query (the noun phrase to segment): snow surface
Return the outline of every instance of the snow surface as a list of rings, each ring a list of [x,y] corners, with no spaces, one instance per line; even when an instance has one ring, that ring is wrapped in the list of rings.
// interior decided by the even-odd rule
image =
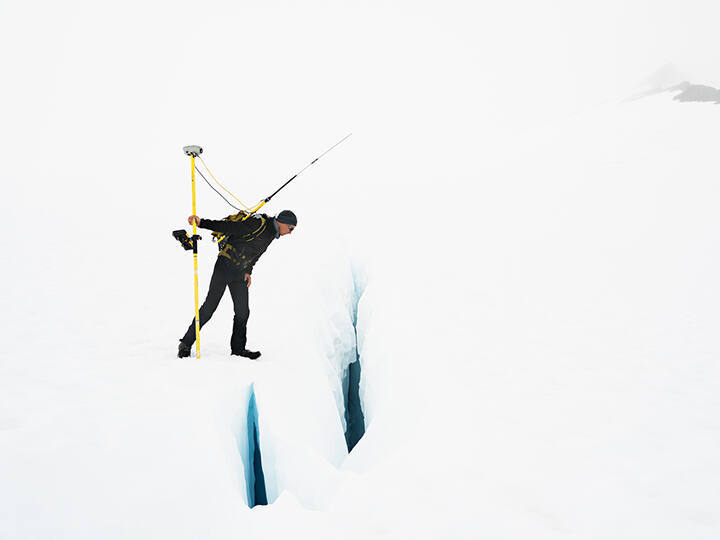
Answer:
[[[192,315],[191,259],[159,225],[151,251],[136,237],[141,262],[123,261],[119,247],[97,248],[102,234],[78,226],[75,235],[48,242],[53,265],[43,266],[26,243],[11,244],[15,288],[6,291],[5,327],[11,330],[1,367],[0,465],[2,538],[224,538],[239,534],[255,538],[324,537],[461,538],[717,538],[720,497],[718,363],[718,258],[712,244],[719,234],[713,131],[720,109],[706,104],[678,104],[665,94],[630,103],[607,106],[519,139],[509,155],[499,154],[475,179],[474,196],[457,201],[454,211],[428,216],[417,193],[389,219],[364,220],[341,244],[322,216],[302,215],[297,232],[274,243],[258,266],[251,292],[251,344],[264,350],[261,362],[227,357],[231,310],[228,299],[202,333],[202,358],[174,359],[175,341]],[[354,344],[353,311],[355,304],[363,378],[360,388],[368,432],[349,456],[344,445],[341,378]],[[247,411],[250,386],[255,385],[263,466],[270,506],[247,507]],[[215,247],[204,241],[200,250],[202,290],[207,285]],[[363,135],[327,161],[330,168],[363,151]],[[446,193],[468,186],[471,178],[448,175]]]
[[[51,36],[28,41],[23,62],[9,55],[37,84],[13,87],[0,142],[6,153],[2,283],[3,352],[0,356],[0,539],[367,539],[717,539],[720,535],[720,284],[717,134],[720,107],[707,103],[677,103],[669,92],[595,107],[531,129],[518,129],[516,118],[543,105],[522,88],[508,90],[516,108],[503,124],[497,79],[477,79],[465,68],[478,61],[465,43],[474,20],[440,31],[454,15],[333,12],[337,26],[297,18],[302,10],[285,5],[282,18],[261,9],[239,23],[213,10],[190,22],[175,9],[135,18],[133,11],[86,9],[59,19],[78,40],[51,39],[59,24],[27,14],[23,23]],[[266,207],[271,214],[290,207],[300,216],[297,231],[272,245],[253,271],[248,346],[264,352],[259,362],[228,356],[233,307],[227,297],[202,332],[202,358],[176,359],[176,343],[193,316],[192,261],[170,235],[190,214],[189,164],[180,147],[200,143],[213,172],[248,202],[257,200],[349,130],[355,133]],[[367,432],[350,454],[346,451],[342,381],[349,362],[359,354],[362,365],[360,392]],[[249,509],[248,408],[254,392],[268,504]],[[219,218],[231,212],[205,185],[198,184],[198,214]],[[216,251],[206,231],[199,253],[201,296],[206,292]],[[542,41],[534,52],[516,45],[505,59],[543,56]],[[398,23],[408,21],[397,49],[376,45],[396,42]],[[330,66],[323,85],[306,83]],[[235,60],[243,82],[226,73]],[[275,30],[260,38],[253,26]],[[543,99],[558,88],[538,88]]]

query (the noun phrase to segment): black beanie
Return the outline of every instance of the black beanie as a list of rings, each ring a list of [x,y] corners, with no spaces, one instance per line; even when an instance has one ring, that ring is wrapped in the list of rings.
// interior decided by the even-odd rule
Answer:
[[[283,210],[277,215],[276,219],[278,222],[294,226],[298,225],[297,224],[297,217],[292,211],[288,210]]]

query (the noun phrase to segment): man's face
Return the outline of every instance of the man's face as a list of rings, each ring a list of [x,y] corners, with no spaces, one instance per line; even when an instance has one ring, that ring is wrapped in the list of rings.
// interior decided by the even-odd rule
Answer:
[[[295,227],[294,225],[291,225],[283,223],[278,222],[278,231],[280,236],[283,236],[287,234],[291,234]]]

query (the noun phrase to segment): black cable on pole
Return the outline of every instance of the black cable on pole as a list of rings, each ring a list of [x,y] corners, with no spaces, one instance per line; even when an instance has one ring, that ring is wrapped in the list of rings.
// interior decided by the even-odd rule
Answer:
[[[274,196],[308,168],[317,162],[321,158],[347,139],[353,134],[351,133],[344,137],[312,161],[301,170],[294,175],[272,194],[263,200],[263,202],[260,206],[270,201]],[[216,189],[212,185],[201,172],[197,166],[194,168],[207,184],[226,202],[235,209],[239,211],[248,212],[248,209],[241,209],[231,203]],[[257,206],[256,208],[253,210],[257,210]]]
[[[215,189],[212,185],[204,176],[198,168],[196,165],[195,168],[198,173],[209,186],[214,191],[230,205],[230,206],[239,211],[246,211],[237,207],[228,201],[219,191]]]

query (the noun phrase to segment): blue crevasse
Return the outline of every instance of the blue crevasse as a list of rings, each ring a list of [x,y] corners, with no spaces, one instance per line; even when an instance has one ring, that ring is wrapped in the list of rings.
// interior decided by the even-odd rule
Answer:
[[[249,446],[245,468],[247,487],[247,496],[248,504],[251,508],[258,505],[267,505],[268,503],[259,440],[259,430],[258,413],[254,388],[254,384],[250,389],[250,395],[248,404],[247,421],[247,440]]]
[[[348,452],[352,450],[365,433],[365,422],[360,391],[361,372],[360,343],[358,333],[358,313],[360,300],[365,290],[366,281],[355,265],[351,265],[351,270],[353,289],[349,307],[354,335],[354,349],[346,352],[347,367],[344,372],[342,384],[344,401],[345,436]]]

